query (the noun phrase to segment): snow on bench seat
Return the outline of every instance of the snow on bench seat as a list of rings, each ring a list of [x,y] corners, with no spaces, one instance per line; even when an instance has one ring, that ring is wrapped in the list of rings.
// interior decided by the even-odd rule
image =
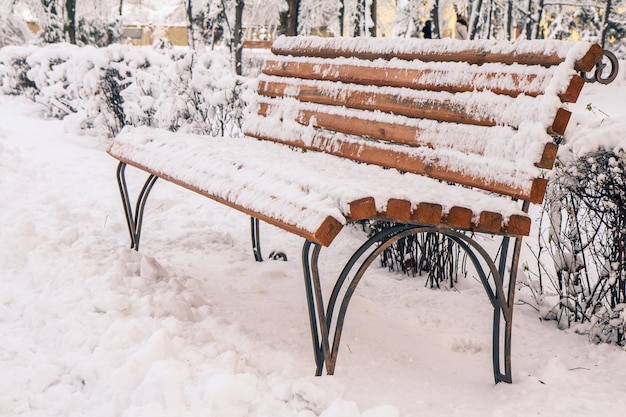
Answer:
[[[347,222],[368,218],[393,218],[418,223],[425,220],[434,224],[447,224],[463,229],[474,229],[497,233],[505,232],[515,235],[528,235],[531,220],[511,199],[471,189],[453,186],[427,177],[403,174],[394,170],[385,170],[326,154],[315,152],[303,152],[249,138],[218,138],[170,132],[165,130],[146,127],[127,128],[115,138],[108,151],[114,157],[124,162],[225,204],[312,241],[328,246]]]

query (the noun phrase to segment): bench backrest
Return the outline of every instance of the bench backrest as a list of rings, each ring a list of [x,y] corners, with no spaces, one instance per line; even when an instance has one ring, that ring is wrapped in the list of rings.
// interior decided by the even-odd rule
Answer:
[[[603,51],[598,45],[580,42],[552,41],[472,41],[357,38],[280,37],[272,46],[274,57],[266,61],[258,82],[256,105],[244,127],[246,135],[302,148],[329,153],[357,161],[424,175],[536,203],[543,201],[546,183],[541,170],[552,168],[557,152],[554,136],[564,135],[570,116],[563,103],[576,101],[584,83],[578,72],[591,70],[601,57]]]

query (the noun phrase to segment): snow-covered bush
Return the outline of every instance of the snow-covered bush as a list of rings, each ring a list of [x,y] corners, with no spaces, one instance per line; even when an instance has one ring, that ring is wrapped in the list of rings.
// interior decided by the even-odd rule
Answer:
[[[76,30],[77,36],[77,44],[82,45],[91,45],[101,47],[103,47],[119,41],[122,33],[122,22],[120,18],[112,20],[99,17],[79,17]]]
[[[558,164],[552,174],[544,208],[534,284],[530,286],[534,291],[542,318],[557,320],[560,328],[574,327],[576,331],[587,334],[592,341],[626,345],[626,150],[623,144],[624,123],[607,118],[579,129],[580,133],[565,144],[559,154]],[[529,271],[535,269],[529,265]],[[588,110],[595,110],[589,105]]]
[[[31,54],[33,47],[15,47],[11,46],[0,49],[0,93],[10,95],[25,95],[31,98],[35,95],[37,88],[35,82],[28,77],[28,72],[30,68],[27,59]]]
[[[244,106],[242,93],[248,86],[241,77],[237,77],[230,68],[229,60],[217,51],[185,51],[170,49],[162,50],[124,45],[112,45],[105,48],[82,47],[66,44],[54,44],[41,47],[8,47],[0,50],[0,66],[1,92],[5,94],[23,94],[45,106],[48,117],[67,118],[80,128],[102,136],[113,136],[125,125],[148,125],[211,135],[240,135]]]

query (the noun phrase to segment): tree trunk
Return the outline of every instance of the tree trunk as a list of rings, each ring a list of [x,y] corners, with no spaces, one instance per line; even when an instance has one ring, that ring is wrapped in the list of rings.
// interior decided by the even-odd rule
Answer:
[[[506,25],[507,39],[511,41],[514,37],[514,36],[512,24],[513,17],[512,19],[513,9],[513,2],[512,0],[508,0],[507,3],[507,18]]]
[[[468,31],[468,39],[475,39],[476,34],[481,12],[482,6],[482,0],[478,0],[473,2],[471,11],[469,24]]]
[[[244,0],[236,0],[235,13],[235,18],[233,38],[234,59],[235,71],[237,75],[242,75],[242,62],[243,40],[242,20],[244,5]]]
[[[372,23],[372,25],[369,29],[369,33],[371,37],[376,37],[377,23],[377,0],[369,0],[371,1],[370,8],[370,15]]]
[[[65,27],[69,42],[72,44],[76,44],[76,0],[66,0],[65,5],[67,17],[67,22]]]
[[[119,3],[119,16],[122,16],[123,0],[120,0]]]
[[[300,0],[288,0],[288,14],[287,29],[286,36],[297,36],[298,32],[299,8]]]
[[[528,7],[528,13],[527,35],[527,39],[538,39],[543,38],[542,32],[541,23],[543,17],[544,5],[544,0],[539,0],[537,6],[537,10],[535,14],[534,12],[535,17],[534,19],[536,24],[534,34],[532,31],[532,19],[530,18],[533,14],[531,10],[532,0],[529,0]]]
[[[439,39],[441,38],[439,18],[439,0],[436,0],[433,2],[433,6],[430,13],[431,17],[432,25],[432,38],[435,39]]]
[[[188,46],[193,50],[195,50],[195,40],[193,22],[193,17],[192,0],[187,0],[186,8],[187,20],[187,28]]]
[[[350,23],[352,31],[352,36],[354,37],[365,36],[365,18],[366,0],[356,0],[356,10],[353,10],[350,16]]]
[[[610,16],[612,9],[612,0],[607,0],[606,8],[603,21],[602,23],[601,38],[601,45],[604,49],[607,36],[609,24],[610,22]]]

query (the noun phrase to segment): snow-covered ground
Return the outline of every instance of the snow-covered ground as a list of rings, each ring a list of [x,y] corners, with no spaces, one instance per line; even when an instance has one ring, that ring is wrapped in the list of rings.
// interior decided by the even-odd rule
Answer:
[[[301,240],[264,224],[261,231],[264,253],[277,248],[286,252],[290,261],[255,262],[250,250],[248,217],[165,182],[157,183],[148,203],[140,252],[131,251],[114,173],[117,162],[105,153],[106,143],[67,132],[64,122],[42,119],[38,106],[19,97],[0,96],[0,353],[0,416],[213,416],[220,417],[263,416],[333,417],[470,416],[623,416],[626,408],[626,352],[620,347],[590,344],[585,336],[558,330],[553,322],[540,322],[537,312],[526,304],[515,307],[513,339],[513,384],[493,384],[491,364],[491,309],[480,283],[472,278],[463,279],[454,290],[425,289],[423,279],[395,275],[373,266],[353,298],[346,324],[335,376],[315,377],[300,260]],[[590,85],[576,107],[583,109],[587,103],[621,121],[626,118],[624,78],[610,86]],[[358,230],[343,231],[331,249],[322,251],[322,277],[329,286],[336,271],[363,237]]]

